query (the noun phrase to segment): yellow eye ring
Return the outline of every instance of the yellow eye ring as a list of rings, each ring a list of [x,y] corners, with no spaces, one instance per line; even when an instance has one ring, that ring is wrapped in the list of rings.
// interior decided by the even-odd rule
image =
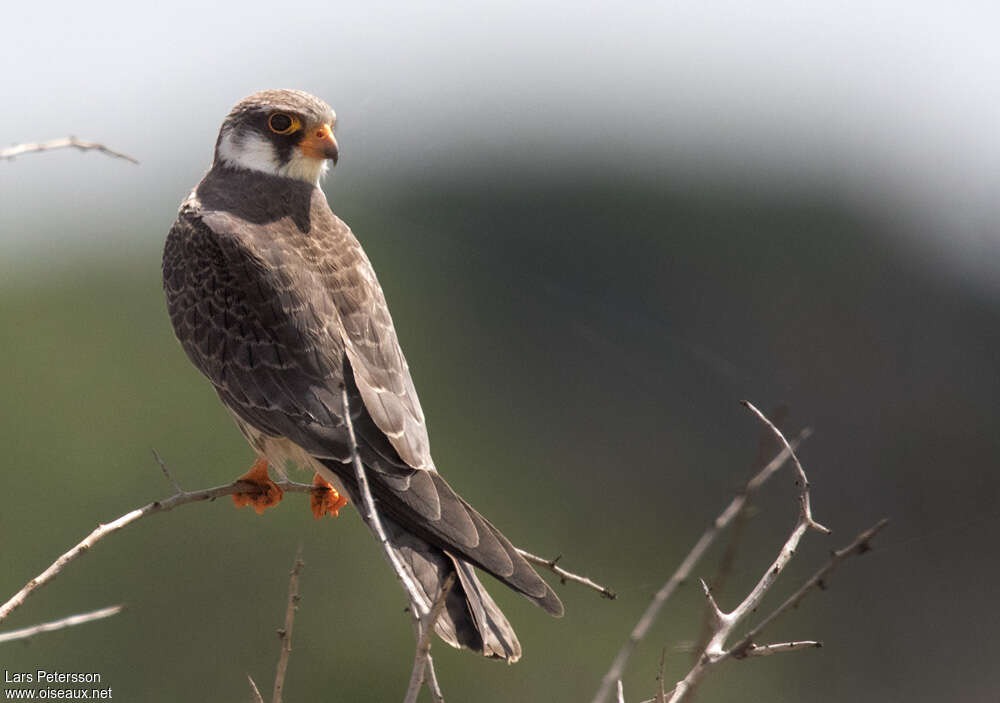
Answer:
[[[272,114],[268,119],[268,126],[271,131],[277,134],[286,135],[293,133],[301,128],[301,123],[299,119],[286,113],[277,112]]]

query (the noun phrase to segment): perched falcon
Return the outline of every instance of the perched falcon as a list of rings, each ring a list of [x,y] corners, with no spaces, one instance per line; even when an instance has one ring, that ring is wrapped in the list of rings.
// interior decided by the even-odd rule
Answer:
[[[267,476],[268,465],[281,473],[288,461],[314,470],[332,498],[313,505],[318,517],[326,510],[334,514],[346,501],[339,493],[360,501],[343,412],[342,389],[346,387],[357,446],[391,545],[431,604],[452,572],[458,576],[435,630],[446,642],[511,662],[521,657],[521,647],[510,624],[476,576],[475,565],[557,617],[564,611],[559,598],[499,531],[450,488],[433,464],[422,410],[381,289],[368,258],[350,229],[333,214],[317,181],[338,157],[334,112],[324,102],[302,91],[276,90],[256,93],[237,104],[220,127],[212,168],[183,203],[167,238],[163,259],[163,278],[169,314],[177,337],[192,363],[206,376],[259,457],[248,477],[263,489],[241,499],[262,508],[280,499],[280,490]]]

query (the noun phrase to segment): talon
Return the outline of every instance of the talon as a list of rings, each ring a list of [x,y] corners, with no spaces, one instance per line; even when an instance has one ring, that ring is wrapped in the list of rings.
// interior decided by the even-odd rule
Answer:
[[[233,501],[237,507],[243,507],[247,505],[252,505],[258,514],[280,502],[283,497],[283,492],[280,487],[271,480],[268,474],[268,463],[266,459],[259,456],[249,471],[236,481],[247,484],[247,490],[232,494]]]
[[[340,494],[330,483],[326,481],[317,473],[314,477],[313,483],[315,487],[311,494],[311,507],[314,518],[319,519],[328,514],[333,517],[337,517],[340,509],[348,503],[348,499]]]

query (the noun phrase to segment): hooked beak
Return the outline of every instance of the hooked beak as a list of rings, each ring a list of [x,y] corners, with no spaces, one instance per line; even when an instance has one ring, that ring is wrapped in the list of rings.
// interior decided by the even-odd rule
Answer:
[[[339,156],[339,149],[330,124],[324,124],[309,131],[299,144],[299,149],[305,156],[316,159],[331,159],[336,166]]]

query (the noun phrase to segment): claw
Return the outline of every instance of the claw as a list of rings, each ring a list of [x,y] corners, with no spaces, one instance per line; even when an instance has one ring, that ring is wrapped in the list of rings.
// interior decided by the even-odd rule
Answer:
[[[314,477],[313,483],[315,487],[311,494],[311,509],[315,518],[319,519],[328,514],[333,517],[337,517],[340,509],[348,503],[348,499],[340,494],[330,483],[326,481],[317,473]]]
[[[280,487],[271,480],[268,474],[268,463],[266,459],[259,456],[249,471],[236,481],[248,484],[248,490],[233,494],[232,498],[237,507],[243,507],[247,505],[252,505],[258,514],[280,502],[283,497],[283,492]]]

